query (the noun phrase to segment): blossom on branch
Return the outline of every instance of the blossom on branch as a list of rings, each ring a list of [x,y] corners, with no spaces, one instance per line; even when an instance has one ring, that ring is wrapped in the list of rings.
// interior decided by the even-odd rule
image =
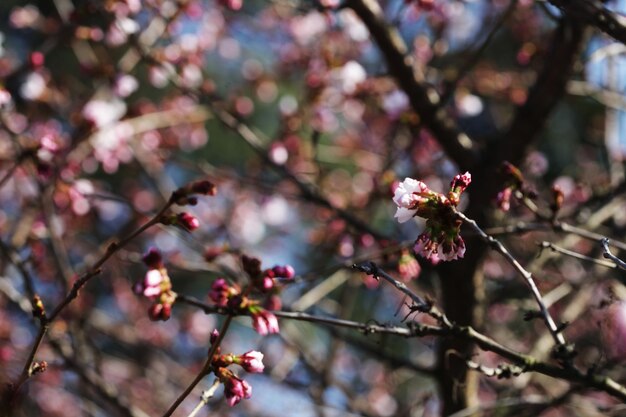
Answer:
[[[262,373],[264,370],[264,365],[262,361],[264,356],[263,353],[256,351],[252,350],[245,353],[236,357],[235,362],[239,365],[246,371],[252,373]]]
[[[459,203],[462,194],[471,182],[471,175],[469,171],[455,176],[450,185],[450,189],[447,196],[430,190],[423,182],[407,177],[395,190],[393,200],[397,207],[395,216],[401,224],[413,217],[418,216],[426,219],[426,230],[416,239],[414,251],[434,263],[441,261],[449,261],[463,258],[466,249],[464,241],[460,235],[460,227],[462,223],[455,214],[456,207]]]
[[[395,202],[398,207],[395,216],[401,224],[409,220],[417,214],[419,206],[425,204],[428,200],[428,196],[433,194],[423,182],[415,180],[411,178],[405,178],[405,180],[399,184],[394,193],[393,201]]]

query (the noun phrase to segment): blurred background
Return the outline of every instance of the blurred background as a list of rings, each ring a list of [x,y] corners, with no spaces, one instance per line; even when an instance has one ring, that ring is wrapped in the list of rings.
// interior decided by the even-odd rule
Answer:
[[[419,178],[435,190],[446,193],[450,179],[472,164],[451,156],[389,70],[389,61],[351,5],[332,0],[194,0],[2,1],[0,10],[0,382],[6,385],[18,378],[37,333],[23,276],[25,269],[49,312],[63,299],[75,277],[90,265],[111,239],[129,234],[163,206],[175,188],[206,177],[218,186],[218,194],[183,209],[198,218],[201,226],[192,233],[165,225],[154,226],[117,253],[52,325],[36,359],[48,361],[48,370],[26,382],[16,402],[14,416],[161,416],[197,373],[206,359],[210,334],[225,318],[185,304],[175,304],[169,321],[152,323],[148,316],[149,301],[134,294],[131,287],[147,273],[141,258],[151,246],[161,250],[175,292],[205,301],[213,281],[220,276],[246,283],[239,254],[259,257],[264,268],[290,263],[298,275],[281,293],[283,308],[366,323],[401,325],[414,321],[431,324],[431,318],[410,312],[401,292],[349,268],[353,263],[373,260],[420,295],[430,297],[447,312],[452,288],[478,312],[469,323],[511,348],[549,361],[552,341],[541,320],[525,321],[522,313],[536,308],[523,281],[498,254],[468,244],[469,261],[458,261],[454,271],[412,255],[412,243],[425,226],[421,220],[399,224],[394,220],[393,188],[406,177]],[[568,19],[549,3],[524,0],[393,0],[378,3],[390,28],[401,35],[417,83],[440,98],[433,103],[483,153],[510,145],[534,203],[544,212],[551,208],[554,184],[564,193],[558,219],[619,241],[625,236],[624,185],[624,45]],[[230,408],[219,391],[199,415],[260,416],[411,416],[472,415],[482,405],[479,415],[562,416],[625,415],[613,397],[533,373],[502,380],[480,376],[465,401],[448,408],[442,346],[437,338],[401,338],[282,319],[280,334],[263,337],[254,332],[247,317],[239,317],[225,337],[222,350],[242,353],[255,348],[265,354],[266,373],[245,377],[253,387],[252,398]],[[613,313],[624,291],[619,270],[540,247],[544,241],[600,260],[603,248],[595,241],[564,232],[514,198],[508,213],[499,209],[495,195],[507,185],[498,155],[486,160],[460,205],[511,248],[511,252],[538,277],[538,283],[558,320],[570,323],[564,334],[577,346],[576,363],[584,369],[598,368],[624,382],[618,358],[611,354],[606,335],[618,333]],[[545,69],[559,66],[559,32],[572,39],[580,32],[569,66],[551,103],[522,148],[509,133],[530,99],[540,96]],[[174,414],[188,416],[212,380],[208,376]],[[503,362],[497,355],[477,350],[471,359],[492,368]],[[463,285],[478,273],[485,280],[469,291]],[[618,13],[625,7],[621,1],[605,4]]]

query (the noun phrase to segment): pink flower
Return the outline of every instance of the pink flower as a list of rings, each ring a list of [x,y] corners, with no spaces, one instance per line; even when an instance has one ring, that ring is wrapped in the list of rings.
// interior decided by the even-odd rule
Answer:
[[[160,295],[162,291],[161,284],[165,279],[161,271],[157,269],[150,269],[144,277],[142,289],[141,293],[148,298],[155,298]]]
[[[252,373],[262,373],[264,369],[264,365],[262,361],[264,356],[263,353],[256,351],[252,350],[243,354],[238,357],[238,364],[246,371]]]
[[[425,193],[429,193],[430,191],[424,183],[411,178],[405,178],[405,180],[399,184],[394,193],[393,201],[398,207],[395,216],[398,220],[398,222],[403,223],[409,220],[417,214],[418,205],[425,202],[428,199],[422,195]]]
[[[223,381],[225,389],[223,394],[226,396],[228,403],[231,407],[239,403],[243,399],[247,399],[251,397],[252,391],[252,387],[244,380],[240,378],[229,372],[230,376]]]
[[[451,189],[456,190],[458,188],[459,192],[463,192],[468,187],[471,182],[471,175],[468,171],[463,174],[459,174],[455,176],[451,183]]]
[[[279,333],[279,326],[278,321],[275,315],[268,311],[261,308],[255,308],[252,312],[252,323],[253,327],[260,335],[264,335],[276,333]]]
[[[438,255],[442,260],[447,261],[459,259],[463,258],[466,249],[465,244],[461,236],[459,235],[454,238],[455,239],[445,241],[439,245],[439,251]]]
[[[438,252],[438,242],[431,240],[430,234],[426,233],[422,233],[416,240],[414,248],[414,252],[432,261],[439,261]]]

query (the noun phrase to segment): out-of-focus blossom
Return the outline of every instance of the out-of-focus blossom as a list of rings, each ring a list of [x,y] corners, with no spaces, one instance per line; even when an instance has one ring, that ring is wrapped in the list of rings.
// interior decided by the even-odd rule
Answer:
[[[618,301],[605,308],[601,325],[601,334],[604,349],[608,358],[613,360],[620,361],[626,360],[626,301]]]
[[[412,254],[407,250],[403,250],[401,255],[398,261],[398,272],[402,280],[406,282],[419,276],[421,268],[418,262]]]
[[[349,95],[355,93],[358,85],[366,80],[367,76],[365,69],[357,61],[350,61],[341,67],[332,71],[331,74],[331,78],[337,82],[339,89],[345,94]]]
[[[409,109],[409,103],[408,96],[403,91],[399,90],[395,90],[383,96],[382,103],[382,107],[389,117],[394,120],[399,118],[401,114]]]
[[[122,97],[122,98],[127,97],[137,90],[139,86],[137,79],[133,75],[123,74],[116,78],[113,86],[113,90],[117,96]]]
[[[209,293],[209,297],[217,306],[223,307],[227,306],[229,298],[236,293],[238,293],[235,288],[229,285],[224,278],[219,278],[215,280],[211,286],[211,289]]]
[[[141,295],[153,301],[153,303],[148,310],[149,318],[154,321],[159,320],[168,320],[171,314],[171,307],[176,299],[176,293],[172,291],[172,287],[170,279],[166,269],[163,263],[162,256],[158,250],[151,248],[142,259],[149,269],[144,276],[143,280],[134,285],[133,290],[136,294]]]
[[[507,187],[499,192],[497,195],[496,199],[498,207],[503,211],[507,212],[510,208],[510,201],[512,194],[512,189],[511,187]]]
[[[94,124],[98,129],[109,125],[119,120],[126,112],[126,105],[123,101],[116,99],[105,100],[97,99],[93,99],[84,106],[82,113],[84,118]]]

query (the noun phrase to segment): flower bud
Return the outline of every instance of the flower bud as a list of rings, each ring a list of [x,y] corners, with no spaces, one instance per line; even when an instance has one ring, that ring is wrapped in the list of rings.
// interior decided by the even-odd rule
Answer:
[[[199,228],[200,224],[199,220],[195,217],[188,213],[184,212],[180,213],[176,216],[176,220],[175,224],[186,230],[190,232]]]
[[[190,188],[191,192],[199,194],[212,196],[216,195],[217,191],[217,187],[211,182],[207,180],[198,181],[191,184]]]
[[[564,194],[562,190],[559,186],[555,184],[552,188],[553,201],[550,207],[551,207],[552,211],[556,213],[559,209],[560,210],[563,204],[564,200]]]
[[[35,295],[32,301],[33,309],[32,313],[34,317],[39,319],[45,317],[46,313],[45,312],[45,308],[41,299],[38,295]]]
[[[33,362],[30,368],[30,372],[29,372],[31,376],[34,375],[45,372],[47,370],[48,364],[45,360],[41,361],[37,361]]]
[[[295,271],[293,267],[289,265],[286,265],[282,266],[273,266],[272,270],[276,277],[281,278],[292,279],[295,275]]]
[[[264,356],[263,353],[256,351],[252,350],[241,355],[237,358],[237,363],[246,371],[252,373],[262,373],[264,369],[264,365],[262,361]]]
[[[166,304],[156,303],[151,305],[148,311],[149,316],[150,320],[155,321],[166,321],[170,318],[171,314],[171,304]]]
[[[159,269],[163,267],[163,262],[162,257],[158,249],[154,248],[150,248],[148,252],[143,256],[143,261],[146,266],[151,269]]]

